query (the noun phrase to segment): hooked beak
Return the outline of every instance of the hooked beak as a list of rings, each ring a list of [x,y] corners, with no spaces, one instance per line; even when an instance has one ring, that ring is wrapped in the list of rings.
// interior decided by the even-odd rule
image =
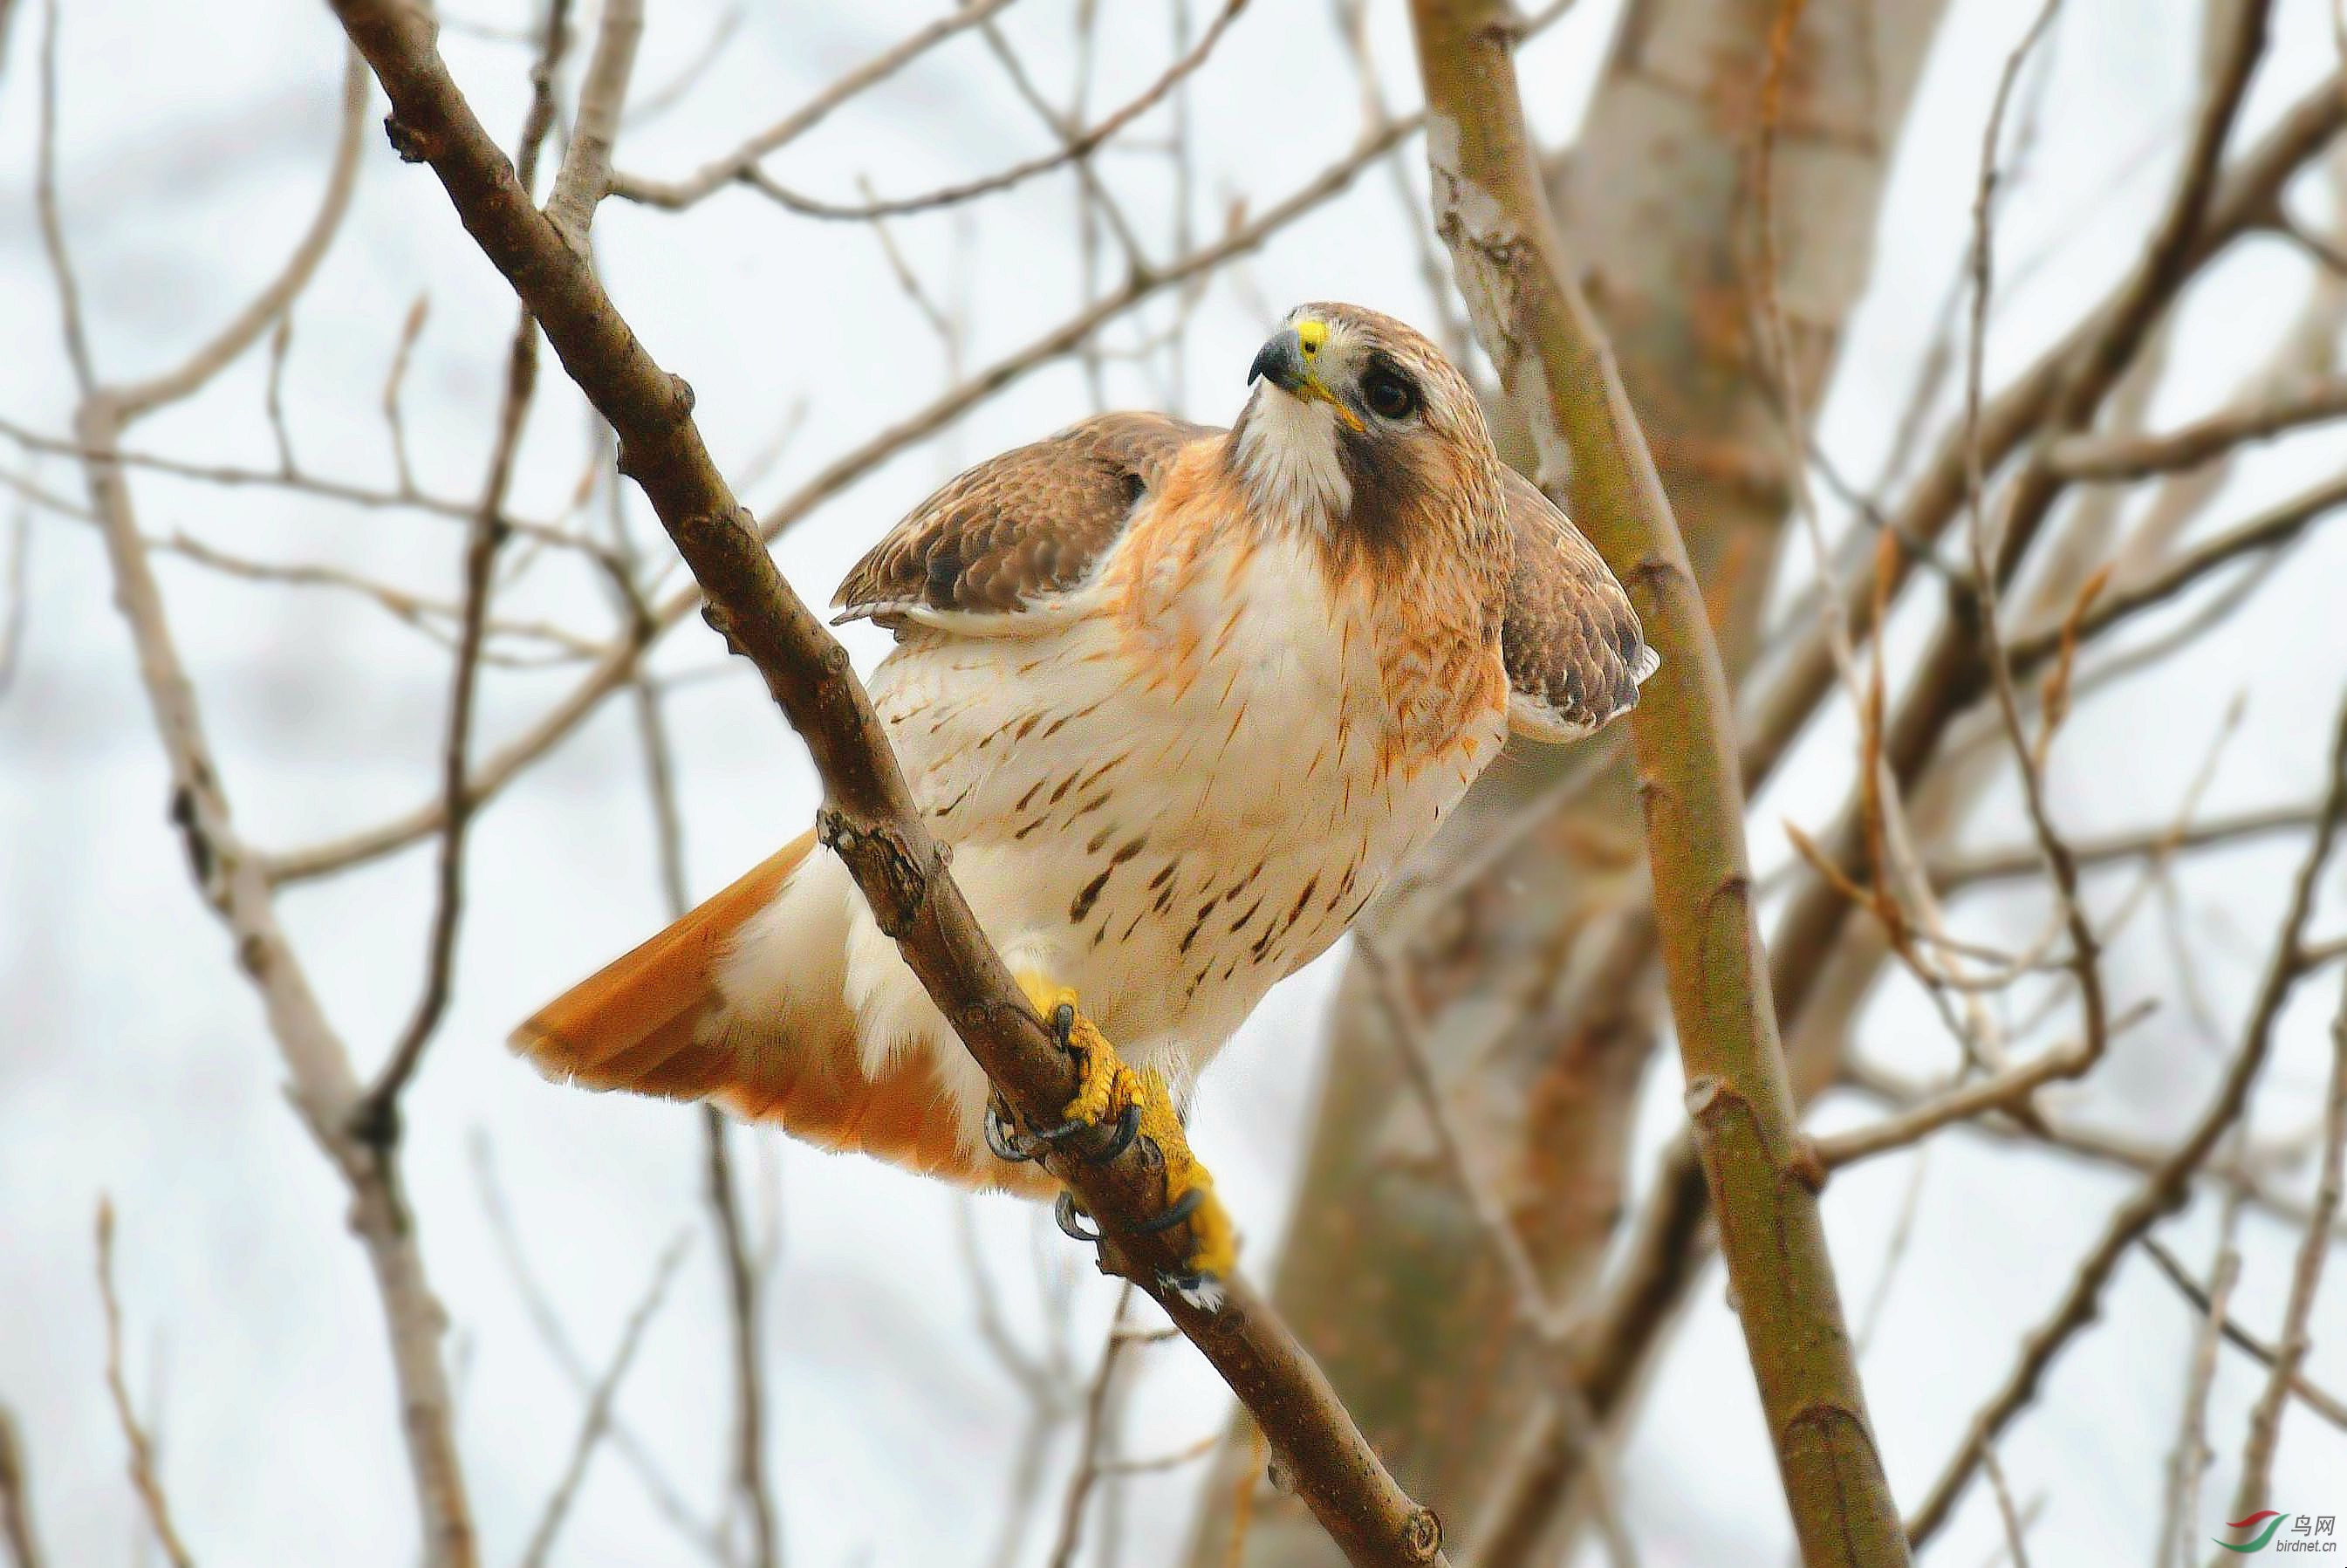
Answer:
[[[1258,379],[1268,378],[1274,385],[1292,395],[1300,395],[1311,380],[1299,332],[1288,327],[1274,336],[1262,346],[1250,366],[1247,381],[1251,387]]]
[[[1318,375],[1314,362],[1327,336],[1327,328],[1318,322],[1307,321],[1282,330],[1264,344],[1252,363],[1247,379],[1250,386],[1262,378],[1299,401],[1327,403],[1343,423],[1358,430],[1362,427],[1360,419]]]

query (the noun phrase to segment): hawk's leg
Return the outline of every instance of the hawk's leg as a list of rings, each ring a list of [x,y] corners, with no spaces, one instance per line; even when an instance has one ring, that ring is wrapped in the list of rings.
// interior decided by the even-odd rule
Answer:
[[[1159,1229],[1187,1222],[1191,1247],[1183,1268],[1168,1282],[1189,1292],[1228,1274],[1235,1262],[1235,1240],[1229,1216],[1214,1194],[1212,1177],[1192,1153],[1166,1081],[1154,1069],[1137,1072],[1122,1061],[1110,1041],[1079,1009],[1075,992],[1033,974],[1019,975],[1022,989],[1061,1047],[1078,1059],[1080,1074],[1076,1094],[1063,1110],[1064,1122],[1036,1134],[1044,1143],[1055,1143],[1092,1134],[1092,1146],[1073,1145],[1084,1157],[1103,1163],[1117,1156],[1137,1135],[1156,1149],[1163,1167],[1165,1206]]]

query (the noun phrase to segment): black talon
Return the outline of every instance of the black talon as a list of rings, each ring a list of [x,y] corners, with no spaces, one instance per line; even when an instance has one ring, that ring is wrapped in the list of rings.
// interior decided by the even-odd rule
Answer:
[[[1072,1119],[1050,1128],[1039,1130],[1034,1136],[1040,1142],[1056,1145],[1095,1125],[1081,1119]]]
[[[985,1142],[991,1152],[999,1158],[1011,1163],[1023,1163],[1040,1158],[1041,1141],[1024,1136],[1006,1114],[999,1100],[989,1100],[983,1125]]]
[[[1102,1165],[1112,1163],[1130,1147],[1137,1135],[1140,1121],[1140,1107],[1135,1103],[1129,1102],[1105,1144],[1095,1150],[1081,1152],[1083,1159],[1091,1164]]]
[[[1079,1222],[1077,1203],[1072,1192],[1062,1190],[1054,1204],[1053,1214],[1056,1223],[1064,1235],[1081,1242],[1096,1244],[1102,1240],[1102,1234],[1096,1230],[1087,1230]]]
[[[1129,1102],[1117,1123],[1108,1130],[1108,1143],[1097,1151],[1078,1151],[1088,1163],[1098,1164],[1110,1163],[1130,1146],[1139,1131],[1139,1107]],[[1067,1121],[1050,1128],[1038,1131],[1033,1136],[1037,1143],[1055,1145],[1068,1141],[1085,1132],[1101,1130],[1101,1124],[1079,1118]]]
[[[1076,1014],[1073,1005],[1064,1001],[1055,1005],[1051,1016],[1051,1025],[1055,1041],[1063,1051],[1073,1051],[1072,1032]]]
[[[1138,1234],[1153,1234],[1170,1229],[1185,1221],[1200,1207],[1206,1194],[1204,1187],[1193,1187],[1160,1214],[1129,1227]]]

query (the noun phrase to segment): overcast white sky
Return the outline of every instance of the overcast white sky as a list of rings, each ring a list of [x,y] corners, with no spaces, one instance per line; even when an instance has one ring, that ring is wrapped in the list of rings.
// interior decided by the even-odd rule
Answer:
[[[341,1222],[343,1190],[282,1102],[282,1070],[164,819],[166,776],[95,540],[79,523],[34,519],[23,664],[0,710],[0,1389],[26,1425],[43,1530],[57,1563],[137,1562],[139,1528],[105,1391],[89,1223],[99,1193],[114,1196],[134,1386],[152,1406],[181,1529],[207,1563],[412,1563],[413,1514],[372,1283]],[[572,1337],[600,1364],[671,1235],[693,1249],[620,1403],[698,1508],[713,1507],[724,1459],[727,1363],[694,1117],[675,1107],[552,1089],[503,1050],[510,1022],[662,917],[631,723],[614,703],[481,819],[456,1006],[409,1099],[408,1178],[463,1389],[460,1434],[488,1559],[518,1553],[563,1461],[581,1404],[529,1323],[483,1215],[472,1150],[486,1145]],[[774,1172],[782,1255],[766,1311],[775,1481],[794,1565],[982,1563],[999,1518],[1021,1397],[981,1344],[950,1193],[761,1133],[736,1141],[744,1173]],[[332,140],[341,43],[323,5],[73,0],[62,19],[60,156],[66,213],[103,372],[130,377],[173,363],[270,276],[311,215]],[[719,460],[740,472],[801,404],[805,415],[761,502],[935,393],[944,372],[932,332],[890,280],[867,229],[809,223],[735,191],[680,217],[608,203],[597,230],[611,292],[657,356],[690,378]],[[409,631],[345,597],[239,583],[166,560],[162,579],[245,832],[271,848],[309,844],[411,806],[435,789],[445,662]],[[389,480],[378,394],[409,301],[432,301],[405,400],[418,478],[451,495],[477,486],[514,307],[425,173],[393,161],[371,132],[353,215],[298,313],[285,384],[292,444],[314,472]],[[1866,1371],[1892,1481],[1911,1506],[2125,1188],[2118,1179],[1956,1137],[1931,1153],[1915,1236]],[[2250,703],[2206,800],[2211,812],[2309,796],[2347,661],[2338,608],[2347,542],[2318,536],[2228,632],[2081,712],[2056,754],[2055,807],[2074,831],[2157,823],[2174,811],[2236,692]],[[2000,315],[1990,378],[2024,362],[2124,266],[2164,189],[2194,81],[2196,0],[2071,0],[2038,167],[2004,224],[2006,256],[2062,246]],[[2042,1563],[2147,1555],[2191,1318],[2139,1257],[2003,1450]],[[1964,239],[1986,98],[2034,0],[1953,0],[1884,208],[1874,286],[1852,324],[1822,436],[1846,472],[1872,473]],[[1734,1323],[1715,1277],[1678,1341],[1622,1461],[1623,1505],[1650,1564],[1783,1562],[1790,1542]],[[1195,85],[1201,232],[1239,195],[1257,210],[1311,178],[1355,137],[1357,89],[1321,5],[1256,0]],[[774,163],[784,180],[822,194],[916,190],[998,168],[1045,145],[981,45],[966,36],[842,111]],[[1188,340],[1184,413],[1226,420],[1268,316],[1304,298],[1348,298],[1427,321],[1418,255],[1389,180],[1377,171],[1209,289]],[[624,168],[680,174],[938,12],[932,3],[786,4],[747,6],[719,65],[674,108],[623,138]],[[1267,1273],[1309,1114],[1328,960],[1274,995],[1204,1083],[1194,1134]],[[809,819],[813,774],[744,667],[673,701],[693,890],[712,891]],[[972,322],[968,364],[983,364],[1060,320],[1080,290],[1069,182],[1061,177],[895,231],[913,264]],[[142,477],[142,524],[269,559],[331,560],[436,593],[455,582],[461,532],[445,521]],[[429,856],[412,853],[285,899],[302,957],[362,1062],[376,1061],[410,1008],[422,954]],[[0,415],[56,433],[71,396],[31,213],[40,15],[22,5],[0,83]],[[1065,363],[1030,377],[820,510],[781,544],[785,574],[814,600],[909,505],[956,466],[1088,412],[1085,379]],[[2219,1057],[2190,1028],[2154,923],[2112,954],[2116,996],[2164,1003],[2074,1104],[2109,1124],[2172,1132],[2198,1109]],[[2206,411],[2262,355],[2305,292],[2305,264],[2278,241],[2257,241],[2194,293],[2154,421]],[[2188,926],[2229,1030],[2257,979],[2298,848],[2268,844],[2206,858],[2185,877]],[[198,399],[138,429],[142,450],[269,466],[259,352]],[[680,1560],[686,1552],[607,1450],[558,1554],[578,1564]],[[1183,1345],[1153,1348],[1123,1437],[1131,1454],[1171,1451],[1220,1427],[1222,1389]],[[1848,1299],[1870,1292],[1911,1171],[1901,1158],[1836,1180],[1826,1210]],[[1590,0],[1522,58],[1538,130],[1570,137],[1617,6]],[[2296,1132],[2317,1117],[2335,979],[2307,987],[2256,1103],[2260,1133]],[[1082,1262],[1025,1208],[989,1199],[971,1209],[1019,1332],[1044,1339],[1034,1257]],[[579,405],[557,384],[538,401],[517,489],[522,512],[559,511],[589,450]],[[2272,1489],[2279,1506],[2347,1514],[2347,1437],[2294,1412]],[[2324,0],[2283,0],[2251,129],[2333,65]],[[1848,733],[1836,722],[1755,814],[1758,853],[1781,856],[1780,817],[1818,825],[1836,805]],[[2205,520],[2220,528],[2347,460],[2335,425],[2247,464]],[[1106,5],[1097,104],[1117,103],[1161,70],[1170,46],[1162,5]],[[1194,1465],[1130,1486],[1122,1562],[1173,1562],[1198,1484]],[[449,58],[493,130],[519,127],[527,50],[452,34]],[[1872,1056],[1915,1072],[1945,1064],[1929,1009],[1892,987],[1860,1031]],[[699,53],[726,0],[654,4],[638,81],[649,92]],[[1026,0],[1004,22],[1052,92],[1069,78],[1068,3]],[[486,743],[519,730],[574,678],[560,669],[492,679],[479,724]],[[2240,1315],[2277,1322],[2294,1235],[2253,1216]],[[558,562],[509,605],[601,630],[598,584]],[[1109,156],[1149,243],[1166,253],[1172,187],[1159,159]],[[1081,1368],[1096,1355],[1114,1286],[1078,1270],[1067,1340]],[[1988,1494],[1977,1487],[1937,1555],[1976,1563],[1998,1538]],[[2260,1375],[2227,1358],[2212,1430],[2232,1450]],[[1391,100],[1415,103],[1399,5],[1374,6]],[[2347,1389],[2347,1317],[2335,1283],[2310,1371]],[[1676,1124],[1677,1070],[1665,1053],[1641,1126],[1645,1151]],[[667,672],[719,666],[714,641],[688,623],[657,654]],[[1965,907],[1982,933],[2017,943],[2038,917],[2022,901]],[[1111,402],[1163,404],[1163,379],[1116,364]],[[2165,1234],[2205,1267],[2212,1216],[2197,1211]],[[2003,792],[1973,836],[2009,842],[2016,819]],[[1046,1477],[1039,1560],[1068,1458],[1062,1444]],[[1111,335],[1123,344],[1169,318],[1161,305]],[[465,18],[522,26],[518,2]]]

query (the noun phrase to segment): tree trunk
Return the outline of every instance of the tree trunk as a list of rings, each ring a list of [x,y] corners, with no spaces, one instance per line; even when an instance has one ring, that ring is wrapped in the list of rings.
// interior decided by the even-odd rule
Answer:
[[[1560,1302],[1574,1300],[1593,1280],[1621,1210],[1631,1109],[1655,1034],[1645,875],[1629,772],[1610,738],[1573,748],[1512,748],[1464,804],[1422,865],[1367,918],[1425,1011],[1438,1082]],[[1731,678],[1748,664],[1792,495],[1776,374],[1758,354],[1755,156],[1776,0],[1631,0],[1577,148],[1552,169],[1551,195],[1614,343],[1706,593]],[[1331,1068],[1276,1283],[1276,1297],[1397,1477],[1471,1549],[1468,1528],[1546,1385],[1531,1337],[1494,1330],[1513,1315],[1510,1290],[1468,1203],[1444,1172],[1386,1030],[1374,986],[1353,966],[1332,1011]],[[1788,55],[1773,153],[1778,292],[1806,409],[1830,369],[1842,322],[1863,291],[1888,157],[1943,0],[1810,0]],[[1241,1562],[1260,1568],[1331,1561],[1309,1519],[1268,1493],[1256,1501]],[[1207,1489],[1192,1562],[1228,1563],[1235,1482],[1251,1450],[1243,1433],[1225,1444]],[[1503,410],[1498,427],[1528,473],[1532,456]]]

